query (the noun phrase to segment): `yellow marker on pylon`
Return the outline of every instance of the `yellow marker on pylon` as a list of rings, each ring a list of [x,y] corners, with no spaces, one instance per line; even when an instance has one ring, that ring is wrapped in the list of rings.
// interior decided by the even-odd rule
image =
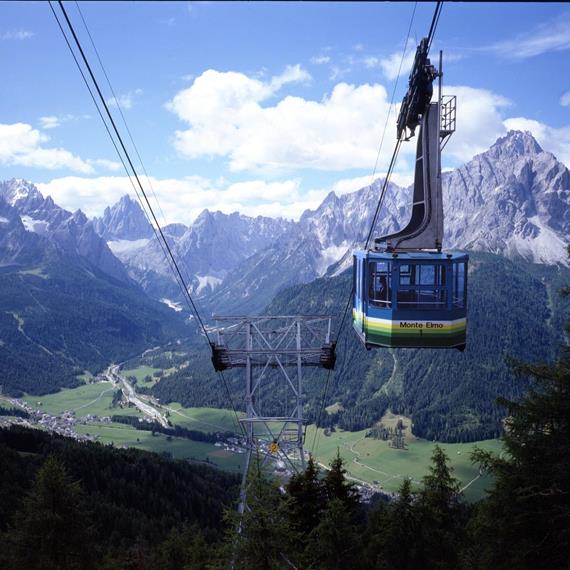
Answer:
[[[270,444],[269,449],[272,454],[274,454],[278,453],[279,449],[279,445],[278,445],[277,441],[274,441]]]

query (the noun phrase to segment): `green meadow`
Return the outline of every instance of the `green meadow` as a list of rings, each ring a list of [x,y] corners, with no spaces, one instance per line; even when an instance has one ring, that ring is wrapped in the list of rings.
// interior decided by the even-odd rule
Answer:
[[[160,407],[164,411],[168,412],[170,421],[173,423],[189,429],[207,432],[228,431],[239,433],[240,429],[233,411],[223,409],[209,408],[185,408],[177,403],[171,403]]]
[[[154,373],[162,370],[162,369],[144,365],[143,365],[133,369],[127,369],[121,370],[121,374],[126,377],[130,376],[134,376],[137,380],[137,386],[144,387],[152,387],[156,383],[157,379],[153,375]],[[145,378],[148,376],[152,377],[150,381],[145,381]]]
[[[100,443],[111,444],[117,447],[130,447],[158,453],[166,453],[174,458],[202,462],[207,462],[225,470],[239,471],[243,462],[243,455],[228,452],[209,443],[192,441],[185,438],[173,437],[160,433],[153,434],[149,431],[138,430],[131,426],[117,423],[109,424],[89,424],[76,426],[77,432],[95,436]]]
[[[345,459],[348,472],[354,478],[375,484],[388,491],[396,491],[405,477],[411,477],[416,488],[422,477],[428,474],[431,456],[436,443],[411,437],[408,441],[408,449],[402,450],[389,447],[388,442],[365,437],[367,430],[356,432],[347,432],[340,430],[324,436],[324,430],[319,429],[315,439],[315,426],[308,426],[306,434],[305,446],[307,451],[311,451],[321,464],[328,465],[339,449],[341,456]],[[483,449],[500,453],[503,444],[498,440],[487,440],[473,443],[439,444],[449,457],[454,476],[465,486],[471,482],[464,492],[466,498],[471,501],[481,498],[485,489],[490,486],[491,480],[487,475],[474,481],[479,475],[479,466],[471,464],[470,453],[475,446]]]
[[[23,399],[35,408],[41,409],[52,415],[58,415],[66,411],[73,411],[79,416],[84,416],[88,414],[102,416],[120,413],[111,407],[114,389],[110,382],[101,382],[93,384],[87,384],[71,389],[63,389],[56,393],[40,396],[34,396],[26,395]]]
[[[226,470],[240,471],[243,461],[243,455],[225,451],[210,443],[198,442],[178,437],[168,437],[164,434],[143,430],[137,430],[131,426],[114,422],[112,423],[93,423],[75,426],[77,433],[94,435],[100,442],[121,447],[126,446],[161,453],[167,453],[176,458],[209,463]],[[64,389],[56,393],[42,396],[26,396],[22,398],[34,407],[53,415],[59,415],[66,411],[74,411],[78,418],[89,414],[99,416],[126,415],[143,417],[142,413],[134,407],[112,407],[113,394],[116,390],[110,382],[101,382],[94,384],[85,384],[73,389]],[[167,414],[172,423],[194,430],[203,432],[234,431],[238,429],[233,411],[205,408],[184,408],[178,404],[170,404],[161,408],[162,412]],[[137,370],[137,376],[143,376],[155,370],[148,367],[142,367]],[[124,373],[134,375],[132,370]]]

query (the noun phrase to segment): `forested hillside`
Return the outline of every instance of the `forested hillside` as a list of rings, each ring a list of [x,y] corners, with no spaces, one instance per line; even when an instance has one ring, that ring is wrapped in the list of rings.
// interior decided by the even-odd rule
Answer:
[[[220,520],[221,509],[237,492],[237,478],[133,450],[119,451],[93,444],[80,444],[40,432],[20,429],[0,430],[0,457],[4,469],[0,484],[0,566],[12,569],[82,569],[137,568],[150,570],[283,569],[428,570],[534,570],[540,566],[554,570],[567,570],[570,544],[569,462],[570,454],[570,360],[567,348],[554,365],[519,365],[516,372],[532,386],[525,396],[515,401],[502,399],[501,404],[510,421],[503,437],[506,452],[500,456],[477,449],[472,456],[473,462],[494,475],[485,498],[474,506],[466,503],[445,452],[436,445],[430,468],[417,487],[406,477],[390,502],[374,496],[371,503],[362,503],[359,490],[347,479],[344,461],[338,453],[324,473],[311,457],[305,470],[293,475],[285,484],[265,477],[259,457],[254,456],[245,512],[241,516],[230,505],[224,512],[224,526]]]
[[[99,565],[104,558],[117,560],[111,568],[124,568],[125,560],[143,560],[146,552],[163,541],[174,528],[180,530],[186,525],[195,525],[200,528],[193,533],[210,541],[222,538],[223,508],[233,504],[238,492],[238,477],[206,466],[192,465],[150,453],[133,450],[120,450],[98,444],[82,443],[40,431],[13,427],[0,430],[0,462],[2,469],[0,480],[0,534],[3,546],[0,553],[0,565],[4,568],[90,568]],[[50,557],[62,556],[57,565]],[[54,543],[65,546],[63,551],[58,551]],[[16,531],[5,534],[15,524]]]
[[[181,317],[163,305],[150,299],[135,285],[128,286],[109,277],[88,264],[74,264],[61,260],[45,260],[40,264],[28,267],[17,266],[5,267],[0,270],[0,384],[5,392],[15,395],[25,392],[37,394],[52,392],[61,387],[70,387],[79,384],[76,375],[86,370],[95,373],[105,368],[110,362],[123,360],[157,344],[192,333]]]
[[[511,366],[512,359],[534,362],[554,361],[563,342],[563,317],[570,305],[568,299],[560,298],[557,291],[570,280],[570,271],[564,267],[532,264],[522,260],[509,260],[492,254],[472,253],[469,278],[468,340],[466,352],[450,350],[365,350],[350,329],[350,313],[339,341],[336,370],[331,379],[326,404],[340,403],[339,411],[324,415],[321,423],[351,430],[367,428],[379,420],[387,409],[413,417],[413,432],[420,437],[442,441],[473,441],[498,436],[504,412],[496,405],[497,395],[516,397],[524,391],[525,385],[515,381]],[[227,398],[211,368],[208,354],[202,343],[193,345],[189,355],[182,358],[190,362],[186,368],[161,380],[152,390],[163,401],[179,401],[188,406],[210,405],[228,407]],[[336,317],[336,327],[351,286],[350,275],[345,274],[280,291],[266,311],[273,314],[329,314]],[[323,370],[306,372],[306,417],[315,422],[325,379]],[[234,401],[241,407],[239,372],[227,374],[234,391]],[[277,394],[266,394],[265,405]]]

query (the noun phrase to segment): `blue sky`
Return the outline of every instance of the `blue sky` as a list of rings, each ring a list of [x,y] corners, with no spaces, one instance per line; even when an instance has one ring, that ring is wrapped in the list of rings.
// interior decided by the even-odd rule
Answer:
[[[340,193],[356,190],[370,181],[414,3],[81,2],[81,7],[168,220],[189,222],[204,208],[296,218],[307,207],[315,207],[330,190]],[[458,94],[458,131],[446,149],[444,167],[456,167],[487,147],[510,128],[530,130],[544,147],[570,166],[570,7],[563,4],[526,3],[507,4],[445,3],[432,53],[443,48],[446,92]],[[64,207],[98,215],[130,188],[46,2],[0,2],[0,179],[23,177],[31,180]],[[427,32],[435,4],[419,3],[396,99],[402,99],[416,42]],[[65,5],[107,95],[111,99],[74,2]],[[410,182],[415,143],[405,145],[394,179],[404,185]],[[395,140],[394,110],[377,171],[383,173]]]

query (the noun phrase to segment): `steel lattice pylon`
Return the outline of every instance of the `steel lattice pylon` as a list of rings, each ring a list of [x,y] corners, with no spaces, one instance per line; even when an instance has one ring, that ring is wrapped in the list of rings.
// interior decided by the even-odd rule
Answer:
[[[216,369],[241,368],[245,369],[245,417],[240,419],[245,428],[246,440],[246,457],[243,475],[240,502],[240,513],[246,508],[247,479],[252,453],[259,452],[263,465],[270,459],[280,461],[295,471],[305,466],[303,400],[303,366],[334,368],[335,356],[335,344],[330,342],[331,328],[331,316],[215,316],[217,340],[212,346],[212,359]],[[270,395],[266,402],[264,394]]]

